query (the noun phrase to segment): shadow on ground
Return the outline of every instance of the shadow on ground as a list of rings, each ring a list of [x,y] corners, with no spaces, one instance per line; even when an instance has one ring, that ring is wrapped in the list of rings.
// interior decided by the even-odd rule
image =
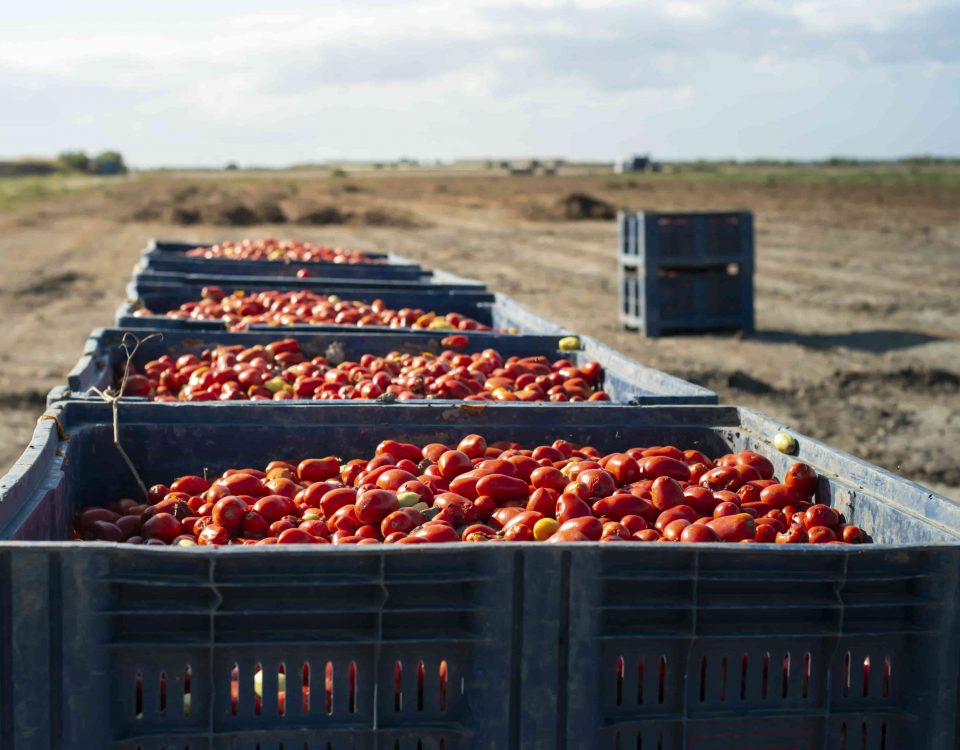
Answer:
[[[754,338],[765,343],[779,344],[792,343],[807,347],[823,349],[841,347],[864,352],[879,353],[906,349],[932,342],[941,341],[944,337],[912,331],[881,329],[876,330],[858,331],[842,333],[804,334],[792,331],[776,330],[760,330],[755,333]]]

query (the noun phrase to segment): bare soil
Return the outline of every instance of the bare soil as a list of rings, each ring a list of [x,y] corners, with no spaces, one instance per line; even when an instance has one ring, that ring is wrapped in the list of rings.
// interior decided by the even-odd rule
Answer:
[[[960,182],[950,179],[855,180],[663,175],[642,177],[604,175],[512,176],[449,173],[327,175],[273,172],[254,176],[221,173],[147,176],[33,202],[0,214],[0,401],[0,466],[8,466],[27,444],[49,388],[64,381],[92,327],[111,325],[132,267],[149,237],[202,241],[270,236],[328,242],[402,254],[431,266],[482,279],[494,290],[506,292],[541,314],[596,337],[647,364],[717,390],[724,401],[756,407],[798,429],[960,499],[960,327]],[[661,210],[752,209],[757,217],[757,335],[692,335],[649,340],[620,329],[617,318],[616,224],[605,216],[618,207]]]

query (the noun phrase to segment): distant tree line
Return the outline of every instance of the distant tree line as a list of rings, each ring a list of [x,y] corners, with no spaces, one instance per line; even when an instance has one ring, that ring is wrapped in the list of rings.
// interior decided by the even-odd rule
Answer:
[[[106,150],[90,157],[83,150],[66,151],[58,155],[56,161],[59,166],[67,171],[80,172],[107,175],[126,174],[128,170],[122,155],[118,151]]]

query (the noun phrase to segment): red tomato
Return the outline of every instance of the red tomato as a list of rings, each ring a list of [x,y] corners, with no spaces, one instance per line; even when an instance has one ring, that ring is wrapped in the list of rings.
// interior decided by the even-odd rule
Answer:
[[[672,507],[683,504],[685,500],[683,490],[680,485],[675,479],[665,475],[662,475],[655,479],[651,487],[651,504],[658,510],[662,512]],[[655,460],[673,461],[673,459],[665,458],[661,459],[659,458]]]
[[[716,531],[708,525],[704,524],[693,524],[683,528],[678,541],[689,543],[720,542],[720,538]]]
[[[707,525],[714,529],[722,541],[729,542],[738,542],[744,539],[753,539],[756,534],[756,523],[753,517],[745,513],[740,513],[712,519]]]
[[[526,482],[520,479],[500,474],[489,474],[479,479],[476,484],[476,488],[479,495],[487,495],[499,502],[518,500],[525,500],[528,496],[528,486]]]
[[[331,456],[330,457],[315,459],[308,459],[301,461],[297,467],[297,473],[301,480],[305,482],[317,482],[335,478],[339,476],[341,467],[339,459]]]
[[[840,519],[839,513],[834,509],[828,506],[821,504],[815,504],[805,511],[803,519],[803,525],[808,531],[817,526],[835,528],[839,525]]]
[[[571,519],[580,517],[591,516],[591,509],[584,501],[577,496],[570,493],[563,493],[557,502],[555,519],[562,524]]]
[[[396,493],[381,489],[370,489],[358,494],[355,505],[355,514],[360,523],[379,526],[385,517],[399,508],[399,502]]]
[[[590,541],[599,541],[603,532],[603,526],[599,520],[591,516],[574,517],[564,522],[563,522],[556,533],[564,531],[575,530],[579,532]]]
[[[468,472],[474,468],[471,459],[465,454],[457,450],[451,450],[442,454],[437,462],[437,466],[442,477],[449,481],[461,474]]]
[[[212,515],[213,523],[224,528],[231,535],[236,536],[243,526],[248,507],[244,501],[235,496],[227,496],[218,501],[213,508]]]

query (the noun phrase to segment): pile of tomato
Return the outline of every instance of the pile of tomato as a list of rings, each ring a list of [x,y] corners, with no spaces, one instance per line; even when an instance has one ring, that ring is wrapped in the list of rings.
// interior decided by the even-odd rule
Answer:
[[[192,475],[179,477],[169,485],[154,485],[145,500],[121,499],[105,507],[86,508],[75,518],[75,538],[149,545],[304,544],[405,544],[463,542],[680,542],[856,544],[868,541],[862,529],[847,523],[834,508],[814,502],[819,479],[812,467],[796,462],[780,481],[769,459],[749,450],[712,460],[698,450],[684,450],[671,446],[637,447],[605,455],[590,446],[577,446],[561,439],[526,450],[511,442],[487,442],[481,435],[467,435],[454,446],[436,443],[420,446],[385,439],[370,459],[311,458],[296,462],[274,460],[263,469],[233,468],[212,479]]]
[[[544,356],[505,357],[492,348],[471,355],[447,349],[436,355],[426,352],[418,354],[392,352],[380,357],[365,353],[358,361],[331,362],[326,356],[306,358],[295,338],[245,348],[241,345],[225,346],[176,358],[166,355],[146,363],[141,374],[128,375],[123,395],[151,398],[157,401],[260,400],[312,399],[321,400],[374,399],[390,393],[400,400],[425,399],[449,399],[479,401],[535,401],[570,402],[610,400],[601,387],[603,370],[596,361],[577,367],[567,359],[549,360]],[[466,336],[458,334],[444,338],[443,345],[461,348],[469,344]]]
[[[201,291],[201,299],[184,303],[177,309],[162,313],[167,318],[202,320],[222,320],[231,331],[242,331],[255,324],[280,326],[300,324],[314,325],[369,326],[439,330],[492,330],[469,316],[453,312],[443,315],[417,308],[390,309],[381,299],[368,302],[341,299],[338,295],[317,294],[308,290],[286,291],[273,290],[250,293],[240,290],[228,294],[219,286],[206,286]],[[155,313],[145,307],[133,312],[136,317],[154,316]]]
[[[196,247],[185,252],[186,256],[210,259],[251,260],[263,260],[300,263],[325,262],[340,264],[382,264],[383,260],[369,257],[363,252],[305,242],[266,239],[254,240],[246,239],[239,242],[223,242],[209,246]]]

